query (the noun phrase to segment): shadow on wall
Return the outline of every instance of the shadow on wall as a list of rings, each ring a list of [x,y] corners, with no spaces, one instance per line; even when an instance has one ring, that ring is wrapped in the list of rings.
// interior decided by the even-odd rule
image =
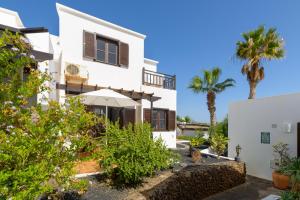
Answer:
[[[212,195],[226,190],[241,184],[245,183],[246,179],[246,171],[244,163],[238,163],[233,161],[224,162],[210,165],[205,165],[189,166],[184,168],[180,171],[174,174],[168,178],[156,185],[150,189],[141,192],[146,199],[157,200],[197,200],[202,199]]]

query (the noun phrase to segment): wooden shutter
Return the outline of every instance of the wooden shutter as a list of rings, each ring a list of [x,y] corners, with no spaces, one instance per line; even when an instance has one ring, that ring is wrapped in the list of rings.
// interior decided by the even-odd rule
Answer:
[[[176,126],[176,112],[174,111],[170,111],[172,110],[168,111],[168,116],[167,114],[168,118],[168,130],[170,131],[174,131]]]
[[[119,64],[124,66],[128,67],[129,63],[129,45],[125,43],[120,42],[119,45]]]
[[[83,56],[87,58],[95,59],[96,55],[96,35],[93,33],[88,32],[84,31],[83,32]]]
[[[151,124],[151,110],[149,109],[144,108],[143,112],[144,114],[144,120],[142,121],[147,122]]]
[[[135,122],[135,109],[131,109],[125,108],[124,111],[123,126],[126,126],[124,127],[128,126],[129,123],[134,124]]]

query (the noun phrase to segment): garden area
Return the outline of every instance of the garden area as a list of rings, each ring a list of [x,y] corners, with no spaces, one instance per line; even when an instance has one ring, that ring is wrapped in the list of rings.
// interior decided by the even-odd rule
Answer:
[[[21,35],[3,31],[0,40],[0,127],[0,199],[71,199],[82,198],[98,190],[102,191],[101,195],[105,194],[104,190],[123,191],[139,191],[134,188],[145,186],[145,181],[158,180],[157,184],[165,181],[163,177],[167,177],[176,182],[183,176],[187,176],[194,171],[180,163],[180,152],[172,151],[166,148],[161,139],[153,140],[151,127],[148,123],[134,125],[130,124],[126,127],[120,127],[118,123],[113,123],[104,118],[100,118],[86,109],[79,97],[71,97],[63,104],[50,100],[44,99],[47,103],[47,109],[43,108],[41,104],[32,101],[37,95],[50,90],[45,83],[52,80],[48,73],[38,70],[35,58],[31,53],[32,48],[26,39]],[[76,170],[85,163],[92,163],[102,173],[86,178],[76,178]],[[214,168],[203,168],[204,165],[197,165],[201,174]],[[216,163],[212,160],[211,164]]]
[[[37,69],[37,62],[31,54],[32,48],[24,36],[4,31],[0,39],[0,117],[0,199],[35,199],[43,197],[50,199],[59,199],[68,191],[74,191],[78,194],[84,194],[89,184],[88,180],[75,178],[75,166],[86,161],[92,161],[97,163],[114,186],[123,187],[134,186],[141,183],[144,177],[152,176],[157,172],[170,167],[178,160],[178,155],[166,148],[160,139],[153,141],[151,129],[149,124],[142,124],[130,125],[125,128],[120,128],[118,123],[111,123],[107,120],[98,117],[94,114],[87,111],[79,98],[69,98],[65,104],[47,100],[48,108],[44,110],[40,104],[33,104],[31,100],[38,94],[49,90],[44,83],[51,80],[48,74]]]
[[[201,199],[244,183],[246,179],[246,172],[245,163],[232,161],[225,158],[228,140],[228,130],[227,119],[215,125],[213,117],[208,139],[204,139],[202,133],[198,133],[195,137],[185,137],[180,139],[190,140],[190,144],[183,144],[175,150],[167,149],[160,138],[153,140],[151,125],[146,123],[132,124],[121,128],[118,122],[113,123],[88,111],[79,97],[69,97],[64,104],[45,99],[47,103],[47,109],[43,108],[41,104],[32,101],[37,95],[50,90],[45,83],[52,80],[47,72],[41,72],[37,67],[37,61],[31,53],[32,49],[27,39],[21,35],[3,31],[0,38],[0,199],[18,200],[23,199],[155,199],[192,199],[196,197]],[[280,171],[289,177],[292,183],[292,190],[283,195],[297,196],[299,191],[299,159],[290,159],[288,163],[281,159]],[[101,173],[79,179],[76,175],[87,167],[91,168]],[[209,148],[217,155],[215,156],[202,154],[199,150]],[[214,97],[209,107],[214,111]],[[277,151],[283,156],[282,149]],[[229,87],[231,83],[224,82]],[[224,89],[222,85],[220,92]]]

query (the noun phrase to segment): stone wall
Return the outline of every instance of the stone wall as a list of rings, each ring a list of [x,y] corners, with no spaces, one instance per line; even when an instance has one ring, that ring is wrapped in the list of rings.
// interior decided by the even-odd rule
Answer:
[[[244,163],[238,163],[234,161],[227,161],[208,165],[202,165],[188,166],[184,168],[178,172],[166,175],[163,174],[161,175],[167,177],[156,184],[151,186],[147,185],[143,187],[145,189],[139,189],[139,195],[136,194],[127,199],[139,199],[162,200],[191,200],[196,199],[198,200],[223,191],[244,183],[246,179],[246,171]]]

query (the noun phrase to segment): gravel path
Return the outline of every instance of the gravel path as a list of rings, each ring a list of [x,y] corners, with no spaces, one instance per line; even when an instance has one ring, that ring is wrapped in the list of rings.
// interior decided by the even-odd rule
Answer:
[[[97,179],[97,176],[92,176],[88,178],[90,182],[91,186],[89,187],[87,192],[82,196],[82,200],[120,200],[125,198],[128,194],[128,190],[125,189],[119,190],[115,188],[109,186],[105,183],[102,182]]]

